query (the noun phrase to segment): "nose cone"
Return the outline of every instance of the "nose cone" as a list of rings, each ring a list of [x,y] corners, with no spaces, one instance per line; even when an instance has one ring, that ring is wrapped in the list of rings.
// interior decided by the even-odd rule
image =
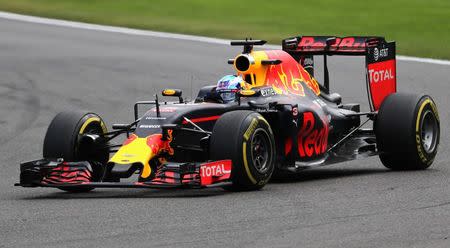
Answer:
[[[127,165],[139,163],[142,164],[143,168],[141,172],[141,177],[146,178],[150,176],[151,172],[151,168],[149,164],[149,161],[159,154],[163,150],[169,150],[169,154],[174,151],[169,146],[170,140],[165,141],[161,140],[162,136],[161,134],[154,134],[144,138],[137,137],[135,134],[132,134],[124,143],[121,148],[117,151],[109,161],[109,163],[114,163],[116,167],[122,165]]]

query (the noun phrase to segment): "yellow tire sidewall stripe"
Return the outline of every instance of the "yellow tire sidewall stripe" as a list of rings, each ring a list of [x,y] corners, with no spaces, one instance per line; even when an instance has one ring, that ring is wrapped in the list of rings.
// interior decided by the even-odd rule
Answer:
[[[432,103],[430,99],[426,99],[421,105],[418,112],[417,116],[416,125],[416,132],[420,132],[419,127],[420,121],[420,117],[424,108],[426,105],[426,104],[430,103],[430,104]]]
[[[101,127],[103,132],[106,133],[107,131],[105,124],[101,120],[99,117],[90,117],[84,122],[79,131],[79,134],[83,134],[87,126],[93,122],[97,122],[100,123]]]
[[[421,105],[417,114],[416,127],[416,136],[415,140],[416,142],[416,146],[420,160],[424,163],[428,164],[432,162],[432,160],[429,160],[426,155],[425,157],[425,152],[423,151],[422,146],[420,132],[420,122],[423,110],[427,104],[430,104],[432,111],[437,119],[439,121],[437,112],[433,102],[432,103],[431,99],[427,98]]]
[[[244,141],[243,144],[242,148],[243,150],[243,157],[244,167],[248,176],[248,177],[253,184],[257,184],[257,182],[253,176],[250,170],[247,159],[247,142]]]

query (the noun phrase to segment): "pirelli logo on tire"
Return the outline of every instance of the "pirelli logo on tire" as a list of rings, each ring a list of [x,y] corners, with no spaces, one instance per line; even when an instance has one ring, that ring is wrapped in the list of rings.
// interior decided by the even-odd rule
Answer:
[[[253,118],[248,128],[245,132],[243,136],[246,141],[248,141],[250,137],[250,136],[255,130],[258,124],[258,120],[257,118]]]

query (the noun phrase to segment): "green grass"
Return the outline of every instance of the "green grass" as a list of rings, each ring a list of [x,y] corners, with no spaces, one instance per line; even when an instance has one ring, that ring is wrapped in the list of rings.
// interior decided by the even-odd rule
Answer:
[[[370,1],[338,0],[307,1],[299,0],[281,0],[277,1],[261,0],[108,0],[0,0],[0,9],[5,11],[95,23],[123,26],[146,29],[201,35],[224,38],[241,38],[250,37],[269,40],[272,44],[280,44],[281,39],[299,34],[318,35],[381,35],[390,40],[397,40],[398,54],[417,56],[450,59],[450,0],[384,0]]]

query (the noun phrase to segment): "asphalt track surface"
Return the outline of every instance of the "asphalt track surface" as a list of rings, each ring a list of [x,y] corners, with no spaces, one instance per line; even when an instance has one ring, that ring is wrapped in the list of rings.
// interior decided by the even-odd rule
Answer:
[[[384,168],[376,157],[307,171],[287,182],[272,182],[259,192],[231,193],[219,189],[170,191],[123,189],[98,189],[91,193],[71,194],[52,189],[29,189],[12,187],[18,180],[20,162],[41,157],[43,137],[50,121],[59,111],[71,109],[88,109],[99,113],[109,124],[132,121],[132,104],[137,100],[150,100],[153,94],[165,87],[177,87],[183,89],[186,96],[191,96],[200,86],[215,83],[221,76],[233,72],[225,60],[234,56],[240,50],[228,46],[170,39],[144,37],[0,20],[0,247],[240,247],[450,247],[450,220],[449,111],[450,101],[449,66],[398,61],[399,91],[428,93],[433,96],[439,108],[441,120],[441,142],[438,155],[431,169],[425,171],[393,172]],[[345,102],[366,102],[362,59],[332,57],[330,66],[333,90],[342,93]]]

